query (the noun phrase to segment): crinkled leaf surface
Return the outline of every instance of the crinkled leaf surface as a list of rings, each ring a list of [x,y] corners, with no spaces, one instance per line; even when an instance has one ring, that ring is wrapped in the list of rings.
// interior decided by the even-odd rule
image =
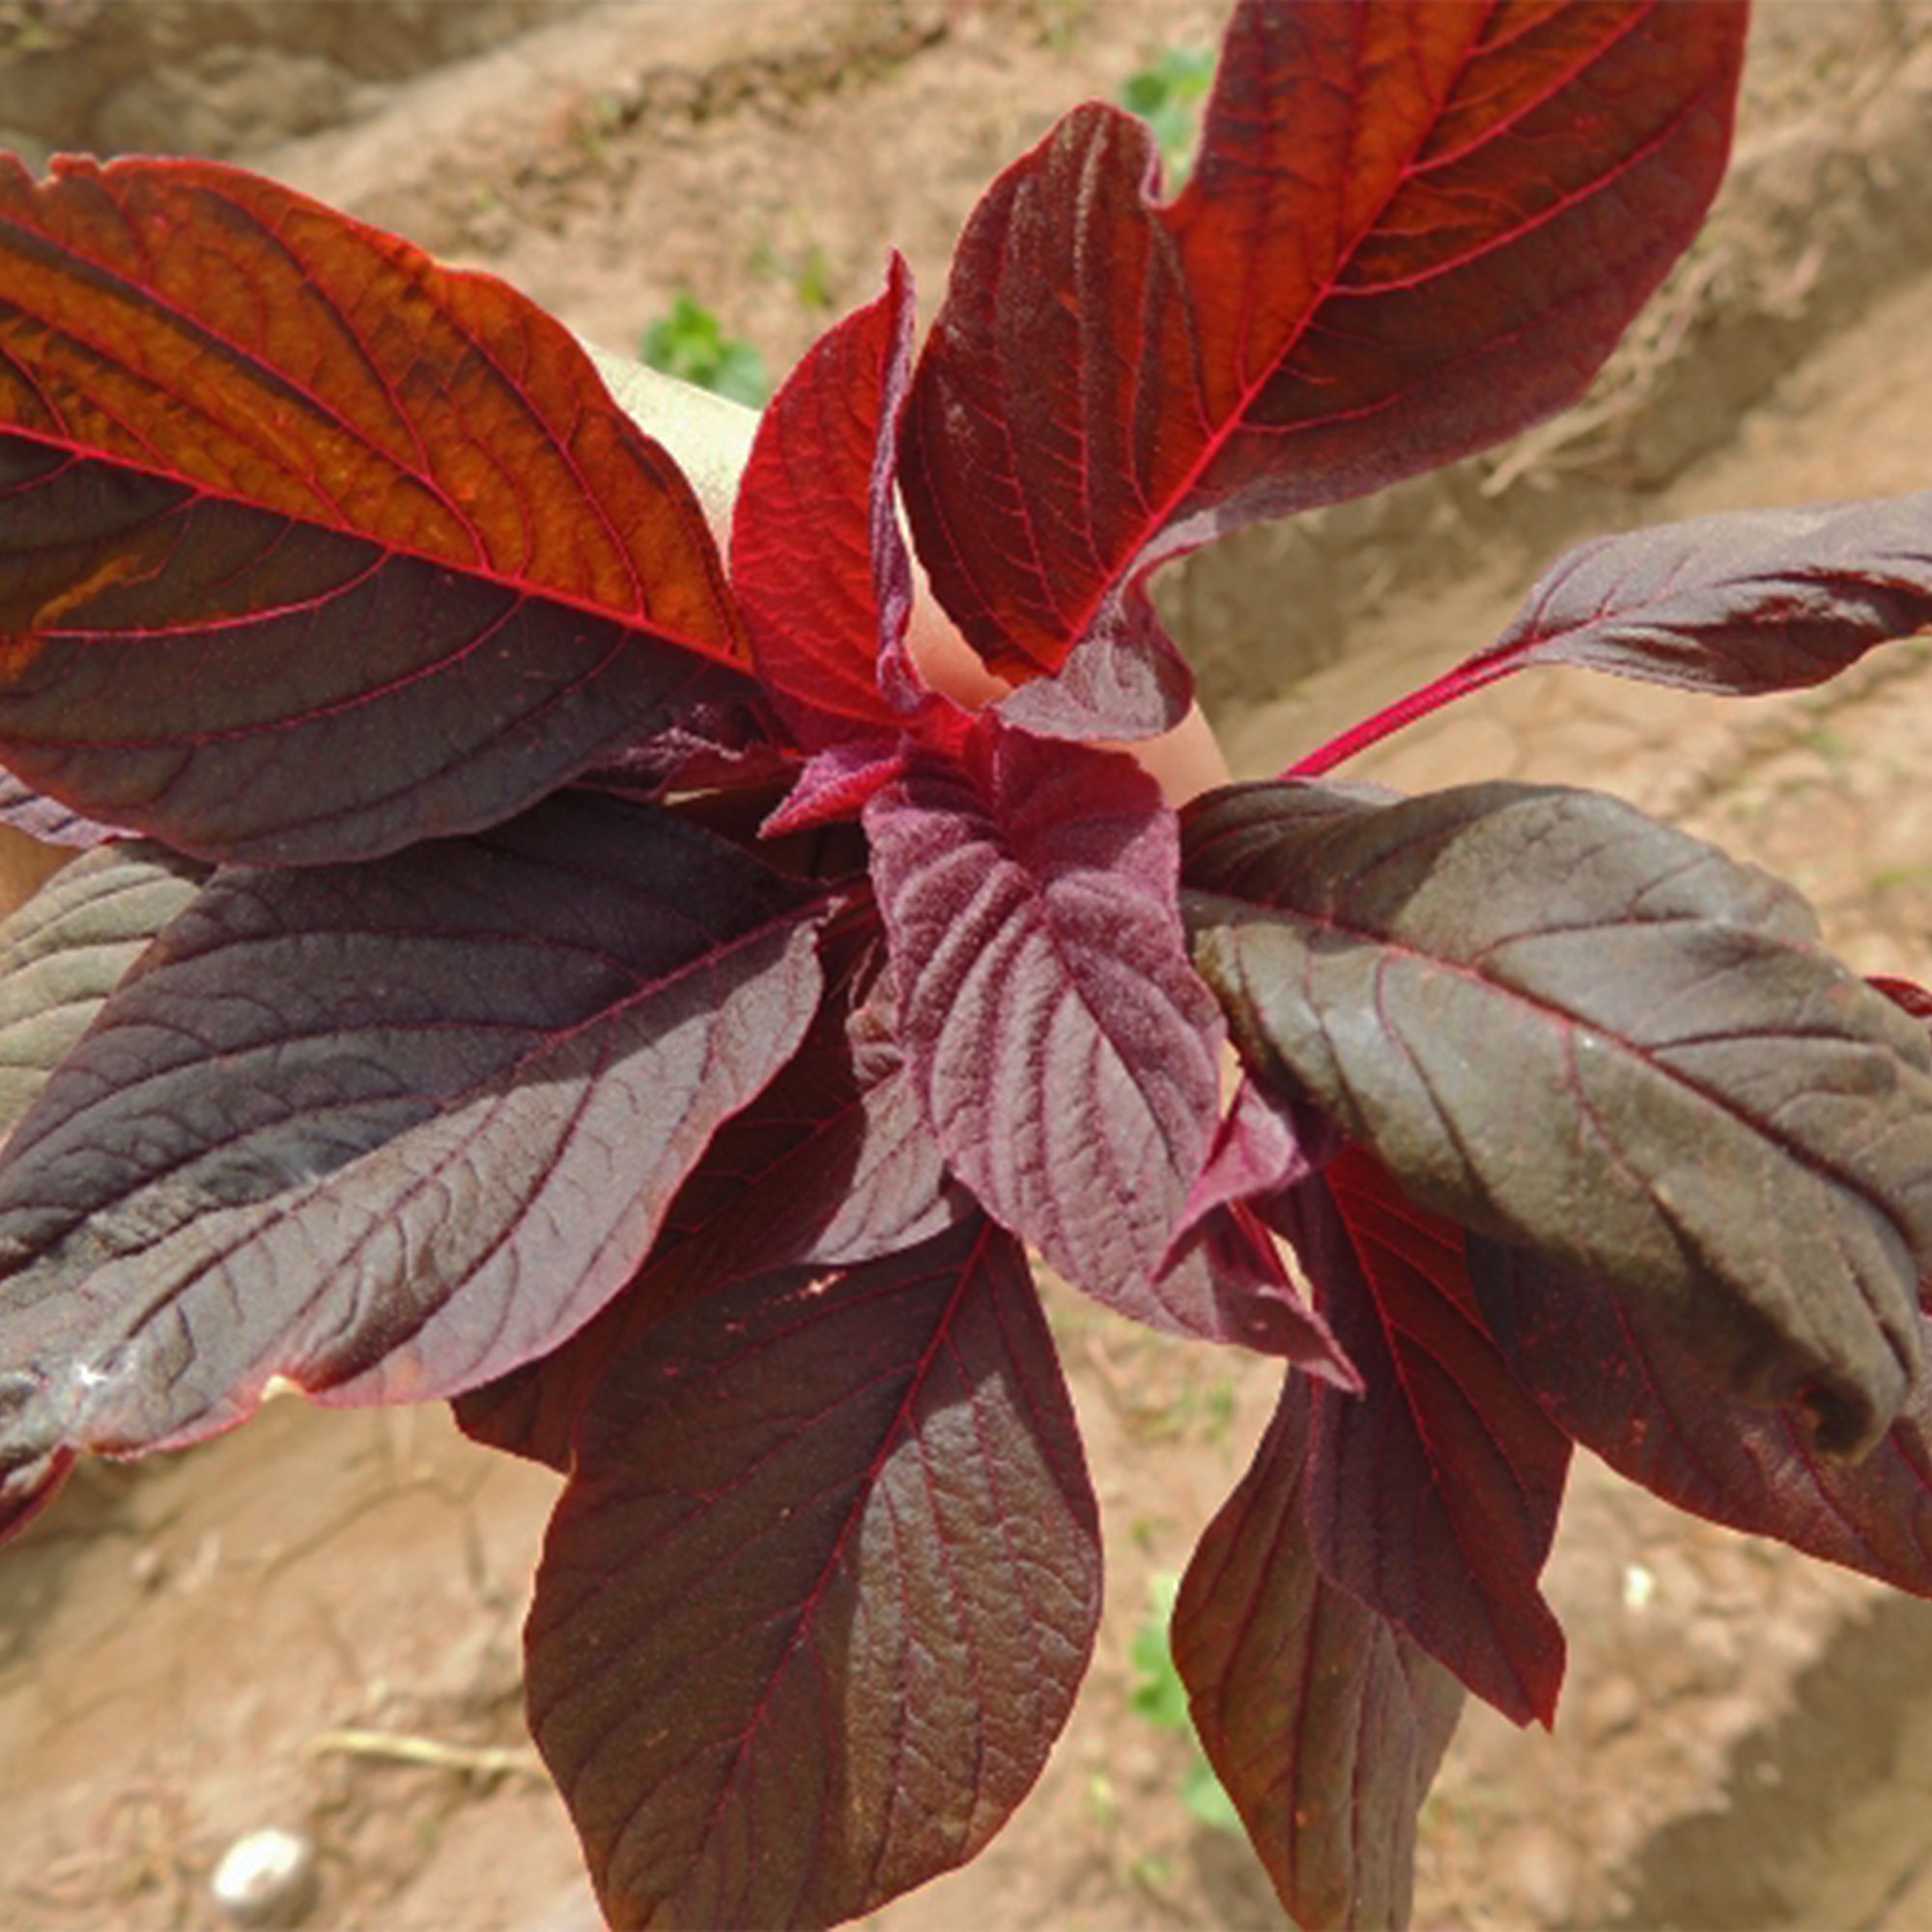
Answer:
[[[1921,1353],[1916,1287],[1932,1257],[1932,1055],[1922,1031],[1813,944],[1816,922],[1791,890],[1607,796],[1498,782],[1343,810],[1317,786],[1244,786],[1214,795],[1189,816],[1184,902],[1199,966],[1220,994],[1251,1070],[1320,1104],[1424,1207],[1577,1267],[1675,1320],[1686,1345],[1739,1395],[1807,1407],[1826,1452],[1856,1454],[1882,1435],[1917,1375]]]
[[[1097,104],[1076,111],[993,185],[961,238],[951,285],[917,372],[907,422],[906,496],[919,551],[941,601],[992,669],[1017,682],[1058,669],[1090,639],[1152,668],[1170,656],[1138,581],[1155,561],[1245,523],[1362,493],[1503,439],[1577,395],[1698,225],[1724,161],[1744,28],[1743,7],[1620,0],[1585,5],[1244,0],[1232,22],[1188,187],[1172,205],[1158,205],[1151,136],[1132,118]],[[1087,668],[1085,683],[1145,687],[1157,676]]]
[[[1281,1202],[1279,1225],[1291,1236],[1323,1310],[1365,1384],[1359,1395],[1318,1387],[1306,1502],[1311,1550],[1325,1574],[1404,1631],[1481,1696],[1519,1722],[1552,1719],[1566,1657],[1562,1632],[1537,1586],[1554,1536],[1571,1444],[1516,1379],[1486,1330],[1466,1279],[1461,1228],[1413,1208],[1371,1158],[1351,1148]]]
[[[1452,1675],[1386,1620],[1325,1577],[1312,1556],[1304,1492],[1310,1449],[1310,1383],[1291,1373],[1273,1420],[1243,1481],[1204,1536],[1182,1581],[1173,1626],[1175,1662],[1188,1689],[1196,1729],[1289,1913],[1303,1926],[1396,1927],[1406,1924],[1412,1889],[1416,1817],[1458,1719],[1463,1690]]]
[[[911,563],[898,524],[896,497],[897,426],[909,382],[913,313],[909,271],[895,255],[885,294],[828,331],[808,353],[763,414],[734,508],[730,571],[761,681],[780,697],[809,749],[866,730],[897,734],[920,698],[902,644],[912,604]]]
[[[1179,847],[1175,817],[1146,774],[1121,753],[1036,738],[983,716],[960,761],[918,753],[903,779],[873,797],[865,814],[898,1003],[900,1035],[928,1116],[949,1163],[990,1211],[1082,1289],[1130,1316],[1175,1332],[1298,1352],[1304,1333],[1282,1300],[1225,1287],[1200,1253],[1161,1274],[1218,1116],[1219,1012],[1188,964],[1174,897]]]
[[[0,1136],[9,1132],[160,928],[194,899],[210,868],[156,845],[130,840],[96,849],[67,866],[0,925]]]
[[[1100,1604],[1096,1515],[1064,1382],[1019,1245],[980,1215],[918,1248],[852,1270],[762,1277],[701,1302],[658,1329],[613,1370],[581,1436],[578,1466],[551,1527],[526,1635],[530,1725],[580,1829],[603,1906],[615,1926],[814,1927],[859,1915],[978,1852],[1037,1777],[1087,1664]]]
[[[1824,1457],[1793,1416],[1742,1404],[1638,1305],[1538,1256],[1473,1236],[1469,1243],[1470,1276],[1494,1337],[1515,1371],[1562,1428],[1623,1474],[1679,1507],[1748,1533],[1770,1536],[1921,1596],[1932,1596],[1932,1395],[1921,1378],[1881,1442],[1856,1465]]]
[[[421,1400],[474,1384],[555,1345],[625,1284],[650,1246],[665,1208],[719,1124],[765,1086],[803,1036],[820,993],[813,913],[802,891],[727,843],[659,811],[567,794],[494,831],[351,867],[220,871],[160,935],[28,1111],[0,1158],[0,1360],[32,1385],[0,1441],[0,1462],[27,1463],[55,1443],[126,1452],[190,1438],[244,1415],[271,1373],[336,1402]]]
[[[294,863],[352,859],[501,820],[695,696],[733,683],[745,651],[703,516],[673,462],[616,409],[568,332],[501,282],[440,270],[412,247],[242,171],[192,160],[66,161],[42,185],[8,158],[0,169],[0,754],[21,779],[83,813],[207,857]]]
[[[876,997],[847,1008],[842,985],[835,987],[796,1055],[759,1097],[722,1127],[668,1211],[653,1256],[626,1292],[561,1348],[456,1401],[456,1419],[470,1436],[567,1471],[573,1462],[577,1423],[611,1364],[650,1328],[696,1296],[783,1266],[851,1266],[922,1243],[974,1208],[970,1199],[948,1175],[890,1028],[890,1013]]]

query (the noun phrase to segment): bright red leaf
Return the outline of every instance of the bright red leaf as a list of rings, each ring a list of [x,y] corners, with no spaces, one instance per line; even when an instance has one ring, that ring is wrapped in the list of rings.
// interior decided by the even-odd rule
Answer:
[[[1188,189],[1171,205],[1155,201],[1153,144],[1142,126],[1103,105],[1079,109],[992,186],[962,237],[946,300],[918,369],[907,424],[907,498],[919,550],[940,600],[991,668],[1018,683],[1085,657],[1084,683],[1134,687],[1136,674],[1093,665],[1096,651],[1140,663],[1139,687],[1176,693],[1169,648],[1139,584],[1153,563],[1240,525],[1362,493],[1495,442],[1576,397],[1694,231],[1722,171],[1743,39],[1742,6],[1627,0],[1558,6],[1540,0],[1399,0],[1370,8],[1342,0],[1243,0],[1231,26]],[[1115,714],[1116,728],[1152,728],[1158,718]]]
[[[0,754],[28,783],[80,811],[205,856],[298,863],[358,857],[500,820],[702,693],[747,658],[701,511],[676,466],[618,410],[563,327],[496,279],[441,270],[413,248],[256,176],[199,160],[65,161],[44,185],[4,158],[0,178]]]
[[[815,1927],[857,1916],[977,1854],[1035,1781],[1070,1709],[1098,1623],[1097,1517],[1066,1392],[1023,1256],[1013,1239],[977,1216],[921,1247],[852,1270],[764,1276],[688,1309],[614,1367],[580,1437],[576,1469],[550,1530],[526,1634],[530,1725],[579,1828],[604,1909],[614,1926]]]
[[[896,516],[897,427],[910,376],[913,313],[909,271],[895,255],[885,294],[834,327],[812,346],[763,414],[734,507],[730,579],[743,610],[759,678],[779,698],[809,750],[868,729],[896,735],[921,698],[903,643],[912,605],[912,569]]]

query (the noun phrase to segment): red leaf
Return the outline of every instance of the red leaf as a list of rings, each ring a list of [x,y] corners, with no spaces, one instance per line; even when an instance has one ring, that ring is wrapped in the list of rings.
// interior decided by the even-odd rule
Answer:
[[[941,601],[992,669],[1016,682],[1057,669],[1094,639],[1153,668],[1166,650],[1137,583],[1155,562],[1244,523],[1359,494],[1492,443],[1576,397],[1697,226],[1725,160],[1745,10],[1622,0],[1587,5],[1243,0],[1231,25],[1191,183],[1176,203],[1157,206],[1151,138],[1135,121],[1101,105],[1079,109],[992,186],[963,235],[947,297],[917,372],[906,429],[906,491],[917,545]]]
[[[1406,1924],[1411,1894],[1416,1817],[1455,1726],[1463,1694],[1454,1678],[1383,1618],[1324,1577],[1311,1556],[1304,1491],[1310,1448],[1309,1383],[1291,1373],[1271,1426],[1242,1482],[1202,1539],[1181,1585],[1173,1627],[1174,1653],[1204,1748],[1239,1812],[1288,1912],[1303,1926],[1392,1927]]]
[[[902,1037],[930,1121],[950,1164],[988,1209],[1082,1289],[1130,1316],[1175,1332],[1299,1353],[1308,1330],[1284,1304],[1221,1282],[1201,1253],[1161,1274],[1218,1114],[1220,1014],[1187,963],[1175,900],[1178,831],[1151,780],[1122,753],[1034,738],[983,716],[959,761],[915,753],[904,779],[877,794],[866,810],[875,882],[891,946]]]
[[[813,751],[865,727],[896,735],[923,698],[903,645],[912,601],[911,565],[898,526],[895,489],[898,424],[909,381],[913,316],[910,273],[895,254],[885,294],[828,331],[808,353],[763,414],[735,503],[730,570],[762,682],[781,698],[802,742]]]
[[[1298,1251],[1339,1341],[1367,1382],[1360,1397],[1322,1388],[1316,1393],[1308,1507],[1312,1553],[1327,1575],[1407,1634],[1483,1697],[1519,1723],[1552,1719],[1565,1663],[1563,1634],[1537,1586],[1553,1539],[1570,1455],[1570,1442],[1516,1379],[1486,1330],[1463,1271],[1462,1229],[1413,1208],[1371,1158],[1350,1148],[1287,1201]]]
[[[66,163],[38,185],[11,159],[0,166],[0,754],[23,779],[81,811],[207,856],[306,862],[361,856],[506,817],[747,660],[697,500],[667,454],[623,416],[566,330],[500,282],[439,270],[414,249],[270,183],[212,162],[135,160]]]
[[[788,1058],[815,1010],[822,984],[810,899],[738,849],[663,813],[568,793],[492,832],[349,867],[221,871],[170,922],[42,1091],[0,1157],[0,1360],[22,1365],[36,1391],[8,1433],[0,1469],[64,1445],[126,1454],[195,1438],[244,1417],[274,1373],[333,1403],[420,1400],[457,1392],[553,1348],[622,1287],[653,1243],[667,1207],[722,1122],[758,1093]]]
[[[1768,1536],[1921,1596],[1932,1597],[1932,1391],[1921,1378],[1896,1421],[1868,1455],[1855,1464],[1824,1457],[1800,1417],[1742,1402],[1704,1368],[1668,1324],[1571,1269],[1501,1244],[1471,1238],[1470,1274],[1494,1337],[1513,1369],[1559,1426],[1623,1474],[1680,1508],[1746,1532]]]
[[[604,1909],[614,1926],[811,1927],[857,1916],[977,1854],[1033,1784],[1066,1716],[1090,1654],[1100,1602],[1096,1512],[1051,1341],[1017,1245],[979,1216],[920,1248],[843,1274],[766,1276],[705,1301],[653,1333],[607,1380],[549,1535],[526,1636],[530,1725],[577,1823]]]

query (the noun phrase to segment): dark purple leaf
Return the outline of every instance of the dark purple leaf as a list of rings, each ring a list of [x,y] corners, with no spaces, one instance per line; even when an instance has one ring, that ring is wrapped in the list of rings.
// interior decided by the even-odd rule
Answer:
[[[1741,1396],[1810,1408],[1827,1453],[1856,1453],[1881,1436],[1919,1369],[1917,1283],[1932,1259],[1932,1049],[1923,1031],[1816,947],[1812,914],[1791,890],[1611,798],[1563,789],[1491,783],[1385,806],[1338,805],[1315,786],[1231,787],[1189,812],[1184,902],[1199,966],[1220,994],[1253,1073],[1321,1107],[1385,1165],[1418,1205],[1580,1269],[1672,1318],[1698,1357]]]
[[[193,160],[64,161],[40,185],[9,157],[0,172],[0,754],[20,780],[88,816],[208,857],[311,864],[364,856],[503,819],[699,696],[745,685],[746,650],[701,510],[674,463],[621,413],[566,330],[499,281],[440,270],[411,246],[243,171]]]
[[[1508,1246],[1471,1237],[1469,1274],[1494,1338],[1515,1371],[1559,1426],[1623,1474],[1678,1507],[1743,1531],[1769,1536],[1921,1596],[1932,1596],[1932,1392],[1921,1378],[1878,1446],[1855,1465],[1822,1456],[1796,1417],[1743,1404],[1684,1350],[1678,1338],[1637,1304],[1550,1262]]]
[[[835,988],[795,1056],[757,1099],[723,1125],[668,1212],[656,1248],[632,1286],[559,1349],[457,1400],[457,1420],[471,1437],[569,1471],[578,1421],[611,1365],[656,1323],[699,1295],[783,1266],[851,1266],[920,1244],[973,1208],[970,1199],[947,1174],[891,1032],[890,1013],[878,996],[848,1008],[843,984]]]
[[[1077,1285],[1124,1313],[1174,1332],[1298,1350],[1307,1337],[1279,1302],[1234,1288],[1224,1295],[1210,1266],[1197,1259],[1157,1278],[1208,1150],[1218,1107],[1220,1022],[1211,998],[1189,967],[1174,898],[1178,850],[1175,817],[1147,775],[1121,753],[1030,737],[983,716],[959,761],[917,752],[903,780],[875,795],[866,815],[899,1005],[901,1036],[929,1118],[950,1164],[988,1209]]]
[[[1533,663],[1583,666],[1691,690],[1748,695],[1816,685],[1837,674],[1876,644],[1911,635],[1932,621],[1932,493],[1864,502],[1725,513],[1595,540],[1570,552],[1540,581],[1504,636],[1463,668],[1491,676]]]
[[[1174,1653],[1205,1750],[1239,1812],[1287,1910],[1303,1926],[1396,1927],[1408,1922],[1417,1815],[1458,1719],[1463,1690],[1453,1677],[1380,1615],[1324,1577],[1311,1556],[1304,1492],[1310,1449],[1309,1383],[1291,1373],[1271,1426],[1242,1482],[1202,1539],[1181,1585],[1173,1627]]]
[[[210,869],[153,844],[127,841],[96,849],[68,865],[0,925],[0,1138],[10,1131],[161,927],[194,899]]]
[[[858,1916],[978,1853],[1035,1781],[1065,1720],[1090,1656],[1100,1602],[1096,1515],[1069,1403],[1020,1249],[980,1215],[917,1249],[848,1271],[762,1277],[699,1304],[657,1330],[611,1373],[581,1438],[578,1465],[550,1531],[526,1635],[530,1724],[581,1833],[602,1904],[613,1926],[812,1927]]]
[[[352,867],[221,872],[169,923],[43,1091],[0,1155],[0,1362],[37,1384],[0,1447],[0,1467],[26,1463],[61,1445],[126,1453],[195,1437],[246,1415],[271,1374],[332,1402],[407,1401],[454,1393],[554,1347],[624,1285],[653,1242],[664,1209],[720,1124],[769,1082],[802,1037],[821,991],[812,907],[802,892],[738,850],[662,812],[569,794],[494,831]]]
[[[1282,1202],[1282,1222],[1318,1292],[1319,1304],[1367,1385],[1360,1395],[1317,1390],[1307,1503],[1311,1550],[1325,1574],[1406,1634],[1484,1698],[1519,1723],[1552,1719],[1566,1657],[1562,1633],[1537,1586],[1556,1526],[1570,1454],[1569,1441],[1516,1380],[1484,1327],[1463,1271],[1462,1229],[1412,1208],[1375,1162],[1351,1148]]]
[[[919,550],[940,600],[991,668],[1016,683],[1060,669],[1086,642],[1139,664],[1137,673],[1088,668],[1087,684],[1145,683],[1169,669],[1167,645],[1137,586],[1154,562],[1243,524],[1359,494],[1497,441],[1577,396],[1698,225],[1724,161],[1744,28],[1743,7],[1612,0],[1594,5],[1242,0],[1230,28],[1187,191],[1161,207],[1152,142],[1145,127],[1104,105],[1080,108],[994,184],[962,235],[947,297],[918,368],[906,427],[906,497]]]

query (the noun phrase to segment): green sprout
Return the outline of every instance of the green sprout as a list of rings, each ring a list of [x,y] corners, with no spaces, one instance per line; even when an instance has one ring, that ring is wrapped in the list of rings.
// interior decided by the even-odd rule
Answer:
[[[771,384],[762,356],[751,344],[725,333],[717,315],[688,293],[679,293],[668,315],[652,324],[642,336],[639,355],[648,366],[750,407],[761,408],[771,395]]]
[[[1179,1575],[1164,1572],[1150,1580],[1150,1610],[1131,1640],[1128,1657],[1137,1676],[1129,1697],[1131,1707],[1157,1729],[1185,1733],[1193,1744],[1192,1758],[1179,1786],[1182,1804],[1197,1822],[1212,1829],[1239,1833],[1244,1830],[1236,1806],[1209,1765],[1194,1732],[1186,1690],[1175,1664],[1169,1632],[1179,1586]]]
[[[1147,122],[1158,145],[1170,192],[1183,186],[1191,167],[1199,132],[1200,113],[1214,72],[1213,54],[1201,50],[1170,49],[1151,65],[1129,75],[1118,99],[1121,104]]]

